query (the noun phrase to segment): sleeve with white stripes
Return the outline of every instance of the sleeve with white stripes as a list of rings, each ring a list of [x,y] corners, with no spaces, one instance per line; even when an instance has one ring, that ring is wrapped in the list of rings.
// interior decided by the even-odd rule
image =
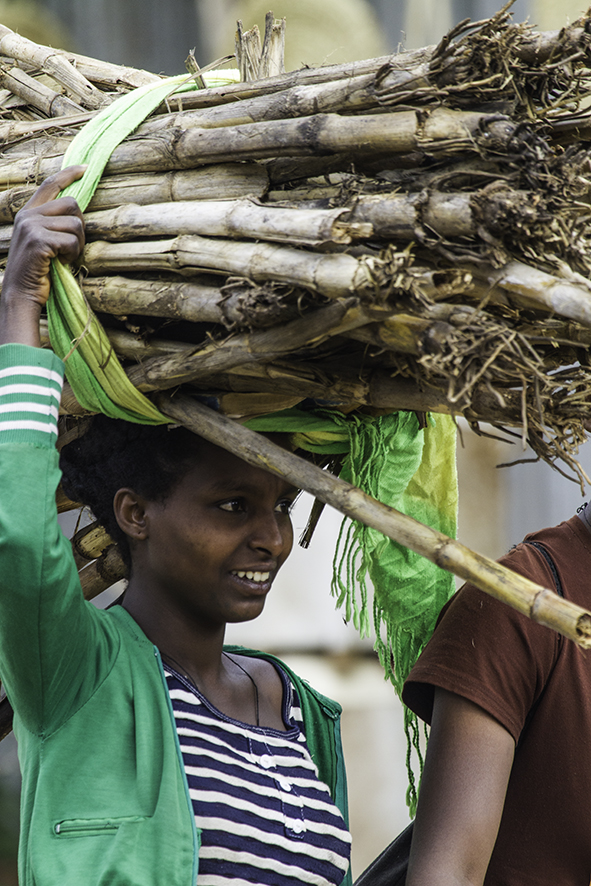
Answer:
[[[90,669],[81,665],[88,660],[89,650],[110,644],[108,638],[101,635],[96,609],[84,601],[70,543],[64,536],[58,523],[55,496],[60,477],[58,454],[56,450],[58,409],[63,381],[63,363],[50,351],[17,344],[0,345],[0,676],[20,722],[31,731],[44,734],[58,727],[93,689],[92,683],[101,678],[101,668]]]

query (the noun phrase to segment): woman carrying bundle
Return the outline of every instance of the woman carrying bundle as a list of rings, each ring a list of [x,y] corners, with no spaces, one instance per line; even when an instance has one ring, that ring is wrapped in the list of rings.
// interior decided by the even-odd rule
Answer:
[[[39,349],[39,314],[49,294],[49,260],[74,261],[84,243],[82,216],[73,199],[53,199],[84,171],[75,166],[48,179],[17,217],[0,306],[0,675],[13,707],[23,780],[19,869],[21,884],[83,886],[124,884],[182,886],[234,883],[339,885],[348,874],[350,839],[346,824],[346,790],[336,704],[316,693],[279,661],[262,653],[223,649],[225,624],[256,618],[293,543],[289,512],[297,491],[279,478],[247,464],[181,428],[149,427],[96,417],[86,435],[63,449],[64,488],[74,499],[88,505],[118,543],[130,570],[124,599],[104,612],[83,601],[71,548],[58,527],[54,495],[60,478],[55,441],[63,365],[51,351]]]

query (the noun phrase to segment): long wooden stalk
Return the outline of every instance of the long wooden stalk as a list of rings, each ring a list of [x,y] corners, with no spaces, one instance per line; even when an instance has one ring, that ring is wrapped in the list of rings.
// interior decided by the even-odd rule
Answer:
[[[210,323],[245,329],[268,328],[301,316],[297,293],[282,300],[274,288],[271,293],[263,287],[258,287],[251,283],[237,280],[224,285],[223,290],[213,283],[214,277],[192,277],[190,281],[180,282],[174,277],[151,280],[114,276],[107,276],[98,278],[86,278],[81,282],[84,294],[93,310],[121,317],[130,314],[161,317],[176,320],[185,320],[196,323]]]
[[[195,346],[191,344],[167,339],[152,338],[145,340],[139,336],[122,330],[107,328],[106,333],[114,350],[119,357],[124,359],[141,361],[149,358],[164,357],[172,355],[183,355],[192,353]],[[47,321],[42,319],[40,325],[41,346],[47,347],[50,345]]]
[[[45,72],[54,78],[63,88],[65,93],[88,109],[97,109],[108,103],[109,99],[80,74],[61,52],[35,43],[15,33],[5,26],[0,24],[0,54],[32,66]]]
[[[212,129],[192,129],[170,135],[168,149],[170,168],[185,168],[202,163],[287,156],[306,156],[321,153],[354,153],[358,155],[400,153],[406,153],[417,150],[434,151],[442,148],[469,151],[487,128],[493,126],[500,140],[507,143],[513,135],[513,125],[507,120],[502,121],[482,113],[455,111],[440,108],[423,113],[420,120],[414,111],[402,111],[397,113],[349,117],[327,114]],[[165,159],[162,143],[142,138],[134,142],[135,158],[140,168],[161,168]],[[114,153],[108,167],[109,174],[120,170],[120,163],[127,169],[130,162],[129,143],[120,146]]]
[[[10,91],[21,98],[29,105],[35,108],[48,116],[55,117],[82,113],[83,109],[80,105],[26,73],[16,66],[8,69],[3,66],[0,69],[0,86]]]
[[[82,286],[85,296],[93,310],[119,316],[130,314],[162,317],[193,322],[218,323],[224,322],[225,315],[220,305],[224,296],[218,287],[195,281],[180,282],[172,279],[150,280],[142,280],[117,276],[95,278],[87,278],[82,281]]]
[[[432,354],[441,352],[443,347],[455,330],[451,324],[444,322],[402,313],[399,313],[379,323],[369,325],[346,333],[346,337],[371,344],[394,351],[419,356],[428,353]]]
[[[501,116],[436,108],[419,114],[413,111],[351,117],[329,114],[211,129],[166,130],[153,136],[126,139],[114,152],[106,168],[106,175],[184,169],[206,164],[283,157],[304,157],[319,154],[339,154],[355,156],[387,156],[393,153],[475,151],[480,143],[489,144],[493,133],[497,149],[509,144],[515,134],[516,124]],[[34,163],[28,159],[7,162],[0,167],[5,187],[32,181],[40,181],[60,168],[60,158],[47,158]]]
[[[49,134],[57,132],[68,133],[69,138],[73,138],[79,127],[89,121],[95,112],[87,112],[83,113],[71,114],[59,117],[26,122],[10,120],[0,122],[0,140],[3,145],[10,147],[12,143],[17,143],[24,139],[32,138],[36,135]]]
[[[195,235],[187,235],[170,240],[116,244],[99,241],[89,243],[85,248],[83,261],[90,274],[97,275],[126,272],[166,271],[183,274],[191,269],[200,270],[208,269],[215,272],[246,277],[257,282],[268,280],[301,286],[330,298],[339,298],[371,291],[372,283],[370,271],[371,260],[364,261],[345,254],[322,254],[276,245],[200,237]]]
[[[230,200],[248,196],[260,199],[266,193],[269,183],[267,171],[259,164],[246,162],[238,163],[214,164],[194,169],[171,171],[164,173],[150,173],[134,175],[103,177],[88,207],[89,212],[114,208],[122,204],[133,203],[140,205],[185,201],[218,200]]]
[[[140,69],[118,65],[75,53],[63,50],[59,52],[74,66],[76,70],[90,82],[103,88],[109,88],[114,90],[125,89],[131,89],[154,83],[163,80],[162,76]]]
[[[276,359],[299,349],[315,346],[328,339],[370,322],[375,316],[375,311],[361,307],[355,299],[343,299],[288,323],[269,329],[232,337],[221,343],[215,342],[195,349],[194,353],[168,357],[154,358],[128,370],[128,376],[134,385],[144,392],[164,389],[196,379],[203,375],[226,371],[230,368],[255,362],[265,362]]]
[[[505,189],[485,194],[480,191],[468,193],[427,193],[400,195],[362,196],[355,201],[352,209],[316,209],[309,205],[298,209],[269,205],[257,205],[250,201],[186,201],[180,206],[170,203],[139,207],[122,205],[110,211],[86,214],[87,233],[90,238],[113,241],[133,239],[139,237],[190,234],[267,240],[315,246],[328,242],[349,243],[353,239],[375,237],[390,239],[413,240],[430,230],[446,238],[481,237],[483,229],[495,230],[501,217],[510,217],[513,229],[517,231],[521,222],[530,227],[543,217],[547,223],[547,208],[529,192]],[[473,209],[476,200],[484,206],[476,216]]]
[[[172,126],[184,129],[237,125],[325,113],[359,112],[380,107],[375,88],[375,73],[335,81],[294,87],[275,93],[265,93],[249,99],[203,108],[153,116],[138,129],[138,135],[142,136],[152,134]],[[411,79],[408,73],[405,79]]]
[[[245,197],[261,198],[266,192],[269,184],[267,170],[255,163],[228,164],[212,165],[195,169],[143,174],[105,177],[99,184],[88,207],[89,212],[116,208],[123,204],[149,205],[167,203],[172,201],[230,200]],[[20,185],[0,192],[0,223],[12,222],[16,213],[36,190],[36,185]]]
[[[519,261],[511,261],[499,269],[480,265],[466,267],[474,276],[492,287],[497,287],[508,293],[512,301],[519,305],[549,311],[578,322],[585,326],[591,326],[591,286],[580,276],[569,279],[557,277]],[[572,282],[573,278],[579,282]]]
[[[250,199],[229,201],[186,201],[179,203],[164,203],[145,206],[122,205],[115,209],[86,214],[86,234],[89,239],[104,239],[110,241],[128,240],[140,237],[169,236],[196,234],[207,236],[255,239],[316,247],[329,243],[348,244],[354,239],[370,237],[373,231],[372,225],[366,222],[349,222],[350,211],[345,208],[319,210],[291,209],[261,205]]]
[[[99,558],[91,562],[79,572],[80,582],[85,599],[90,600],[126,576],[126,570],[118,549],[114,544],[103,551]]]
[[[71,540],[74,557],[78,569],[81,569],[93,560],[97,559],[109,546],[113,544],[113,541],[104,528],[98,522],[94,522],[79,530],[75,533]]]
[[[333,65],[302,68],[280,76],[265,78],[257,81],[241,82],[222,87],[212,88],[189,93],[180,97],[182,107],[194,109],[207,108],[225,103],[245,101],[258,96],[268,96],[306,85],[326,83],[342,80],[351,80],[361,76],[374,75],[384,64],[390,64],[401,72],[405,72],[428,61],[435,47],[431,46],[420,49],[406,51],[397,54]],[[170,99],[171,105],[180,99]]]
[[[460,543],[372,498],[358,489],[289,452],[241,425],[186,397],[159,396],[158,407],[172,418],[206,439],[229,451],[251,464],[280,476],[351,518],[360,521],[467,581],[537,622],[558,631],[584,648],[591,648],[591,613],[545,588],[469,549]]]

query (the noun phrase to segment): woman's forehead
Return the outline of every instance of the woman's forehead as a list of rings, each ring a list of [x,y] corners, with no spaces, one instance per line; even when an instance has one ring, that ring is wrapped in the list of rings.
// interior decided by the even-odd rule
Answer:
[[[252,465],[230,452],[216,445],[203,441],[203,445],[200,449],[200,455],[190,473],[196,481],[211,488],[230,491],[239,488],[257,488],[276,489],[282,491],[292,490],[297,491],[295,487],[286,479],[256,466]],[[286,437],[286,435],[274,435],[277,436]]]

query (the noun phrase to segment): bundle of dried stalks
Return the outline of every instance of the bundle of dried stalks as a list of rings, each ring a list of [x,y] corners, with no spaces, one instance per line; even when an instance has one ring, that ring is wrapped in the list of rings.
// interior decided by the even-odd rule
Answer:
[[[207,397],[226,415],[240,420],[316,398],[341,409],[440,411],[494,424],[530,444],[537,456],[584,480],[576,459],[591,396],[590,122],[584,110],[591,91],[591,13],[559,32],[537,34],[527,25],[513,23],[507,6],[488,21],[461,24],[435,47],[344,65],[281,73],[283,23],[268,18],[264,42],[239,27],[236,50],[243,82],[171,97],[115,150],[87,213],[87,242],[79,277],[89,305],[98,312],[133,384],[148,393],[185,385]],[[14,216],[42,178],[58,169],[71,140],[97,111],[136,86],[158,81],[157,75],[40,47],[0,26],[0,138],[0,251],[7,252]],[[114,576],[113,555],[102,551],[96,566],[84,568],[89,589]],[[61,410],[75,417],[84,412],[66,389]]]

